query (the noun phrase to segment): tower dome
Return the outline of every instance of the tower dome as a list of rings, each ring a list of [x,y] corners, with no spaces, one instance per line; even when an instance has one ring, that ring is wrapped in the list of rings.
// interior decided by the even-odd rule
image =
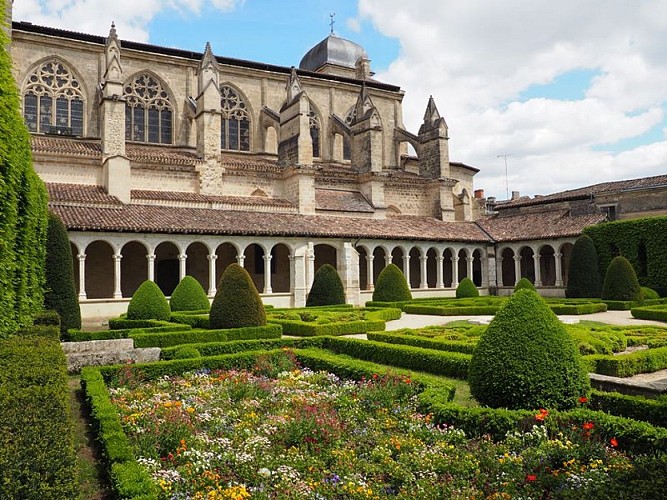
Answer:
[[[361,58],[367,60],[367,53],[361,46],[353,42],[339,37],[332,33],[308,51],[302,59],[299,65],[299,69],[323,73],[354,77],[357,61]]]

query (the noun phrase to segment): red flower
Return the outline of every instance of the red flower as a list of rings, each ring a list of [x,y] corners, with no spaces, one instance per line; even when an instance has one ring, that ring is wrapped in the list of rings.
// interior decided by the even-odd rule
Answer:
[[[585,422],[582,427],[585,431],[589,431],[593,429],[594,428],[594,424],[591,422]]]
[[[579,398],[579,403],[586,403],[588,402],[588,398],[587,398],[583,396]]]
[[[536,414],[535,419],[539,421],[544,421],[546,417],[547,417],[549,412],[545,409],[541,408],[538,414]]]
[[[526,477],[526,481],[528,482],[532,482],[536,481],[537,477],[535,474],[527,474]]]
[[[372,377],[375,381],[376,380],[378,379],[378,375],[377,374],[373,374]]]
[[[618,446],[618,442],[616,438],[614,437],[613,436],[610,440],[610,445],[614,448],[616,448]]]

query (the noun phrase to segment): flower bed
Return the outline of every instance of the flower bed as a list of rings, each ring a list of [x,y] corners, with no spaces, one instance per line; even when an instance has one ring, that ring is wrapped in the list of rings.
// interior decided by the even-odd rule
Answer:
[[[543,424],[546,412],[524,432],[512,432],[496,444],[487,438],[468,440],[462,431],[443,425],[433,425],[432,416],[419,413],[415,396],[419,389],[408,376],[375,375],[358,382],[344,381],[329,373],[290,368],[270,377],[276,367],[259,362],[256,370],[202,371],[140,383],[130,380],[128,385],[111,389],[112,402],[119,408],[123,425],[142,464],[160,487],[160,498],[325,498],[465,498],[498,494],[538,498],[550,492],[585,496],[602,492],[632,478],[633,459],[615,449],[617,440],[597,440],[592,422],[551,432]]]

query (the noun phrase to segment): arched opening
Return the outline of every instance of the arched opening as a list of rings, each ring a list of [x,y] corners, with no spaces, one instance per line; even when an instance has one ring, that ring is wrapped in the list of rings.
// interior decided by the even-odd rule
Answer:
[[[255,286],[259,293],[263,293],[265,285],[264,258],[265,253],[263,248],[257,244],[252,244],[247,246],[244,252],[245,259],[244,260],[244,266],[250,275]]]
[[[330,245],[326,244],[319,244],[314,246],[314,251],[315,257],[314,266],[315,272],[323,265],[328,264],[332,266],[337,269],[337,252],[336,248]]]
[[[468,272],[467,253],[465,249],[461,249],[458,254],[459,261],[458,262],[458,278],[459,284],[464,278],[468,277]]]
[[[502,286],[513,287],[517,282],[515,273],[514,252],[511,248],[505,248],[502,253]]]
[[[566,243],[560,248],[561,258],[561,264],[563,283],[564,286],[567,286],[568,280],[569,270],[572,250],[574,245],[570,243]]]
[[[437,257],[438,253],[435,248],[430,248],[427,252],[426,256],[427,258],[427,271],[426,275],[428,288],[437,288]]]
[[[216,288],[220,281],[225,269],[230,265],[237,262],[237,250],[235,246],[230,243],[223,243],[217,247],[216,252],[217,259],[216,260]]]
[[[85,251],[86,255],[85,270],[85,282],[87,298],[92,299],[113,298],[114,288],[114,265],[113,256],[114,252],[110,244],[104,241],[95,241],[88,245]]]
[[[272,290],[276,293],[286,293],[290,291],[290,282],[291,278],[290,259],[289,260],[290,253],[289,248],[284,244],[276,244],[271,251],[271,272]]]
[[[453,254],[452,250],[448,248],[444,251],[443,256],[443,279],[445,288],[451,288],[453,281],[453,264],[452,257],[453,259]]]
[[[122,258],[121,261],[121,289],[123,297],[132,297],[135,292],[142,283],[148,279],[148,270],[147,249],[141,242],[133,241],[124,245],[121,251]]]
[[[368,268],[367,261],[368,253],[364,247],[357,247],[356,249],[358,253],[359,265],[359,282],[360,290],[369,290],[368,273]]]
[[[410,260],[409,258],[410,276],[410,287],[414,289],[420,288],[421,280],[421,264],[420,260],[421,254],[420,250],[416,247],[414,247],[409,252]]]
[[[556,278],[554,249],[549,245],[545,245],[540,248],[540,273],[541,281],[543,286],[555,286]]]
[[[72,257],[72,262],[74,278],[75,286],[76,291],[77,295],[80,294],[80,276],[79,271],[78,250],[74,243],[70,242],[71,251]]]
[[[386,265],[386,254],[385,250],[381,247],[376,247],[373,252],[374,259],[373,262],[373,271],[374,283],[376,283],[379,276],[382,271]]]
[[[521,278],[527,278],[531,283],[535,282],[534,253],[531,247],[522,247],[520,251],[521,261]]]
[[[479,288],[482,284],[482,254],[480,250],[476,249],[473,254],[472,279],[475,285]]]
[[[186,274],[195,278],[201,285],[204,290],[208,290],[209,284],[208,249],[202,242],[194,242],[187,247],[186,252],[187,257],[186,264]]]
[[[404,254],[403,250],[399,247],[396,247],[392,250],[391,255],[391,261],[394,265],[398,266],[401,271],[404,271],[403,262],[404,264]]]
[[[180,269],[178,257],[179,251],[175,244],[170,242],[163,242],[158,245],[155,250],[155,281],[166,297],[170,296],[177,285],[179,281]]]

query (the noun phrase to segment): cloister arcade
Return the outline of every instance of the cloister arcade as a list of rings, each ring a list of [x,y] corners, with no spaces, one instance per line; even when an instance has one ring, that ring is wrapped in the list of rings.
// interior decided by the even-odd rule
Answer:
[[[504,245],[500,245],[496,253],[497,278],[499,287],[514,287],[521,278],[526,278],[539,288],[544,287],[552,287],[561,288],[567,286],[567,275],[573,244],[572,239],[545,242],[541,241],[528,243],[524,242]]]

